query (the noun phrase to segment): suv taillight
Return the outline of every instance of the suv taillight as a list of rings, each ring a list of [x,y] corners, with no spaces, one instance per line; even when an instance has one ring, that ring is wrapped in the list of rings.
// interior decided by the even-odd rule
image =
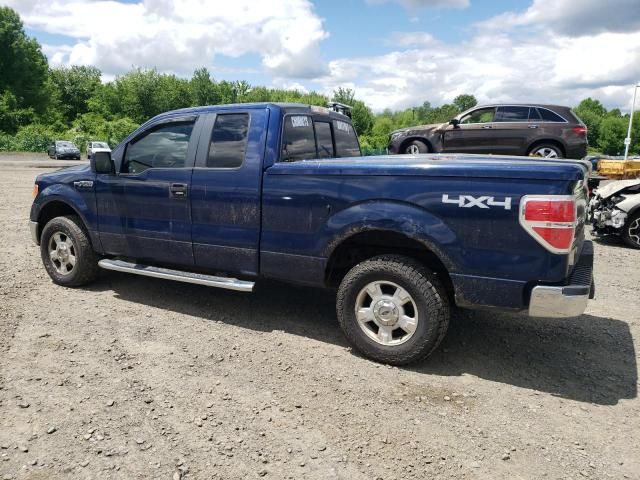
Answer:
[[[540,195],[542,196],[524,196],[520,203],[520,223],[527,232],[537,241],[548,250],[554,253],[564,254],[570,252],[574,241],[577,218],[576,198],[571,196]]]
[[[581,136],[586,136],[588,131],[589,130],[585,127],[574,127],[576,128],[572,128],[572,131],[578,135]]]

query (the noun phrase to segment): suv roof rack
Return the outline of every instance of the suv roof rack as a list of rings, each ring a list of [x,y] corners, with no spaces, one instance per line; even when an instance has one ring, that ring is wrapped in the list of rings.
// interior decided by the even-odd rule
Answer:
[[[342,114],[350,118],[352,117],[352,113],[351,112],[353,107],[352,106],[333,101],[328,103],[328,107],[329,109]]]

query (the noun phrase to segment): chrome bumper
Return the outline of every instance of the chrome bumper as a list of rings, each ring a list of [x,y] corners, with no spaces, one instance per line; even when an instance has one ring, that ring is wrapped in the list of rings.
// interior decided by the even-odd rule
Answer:
[[[585,310],[589,299],[594,298],[595,290],[593,279],[593,243],[585,240],[579,260],[574,268],[566,286],[537,286],[532,289],[529,306],[528,314],[533,317],[554,318],[569,318],[581,315]]]
[[[33,221],[29,221],[29,226],[32,239],[35,244],[38,245],[40,244],[40,240],[38,234],[38,223]]]

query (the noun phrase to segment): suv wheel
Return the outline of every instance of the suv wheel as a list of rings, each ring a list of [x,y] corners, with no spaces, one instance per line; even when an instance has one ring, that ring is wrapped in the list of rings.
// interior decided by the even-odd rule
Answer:
[[[409,258],[395,255],[385,255],[362,262],[351,269],[341,282],[337,297],[337,313],[340,324],[346,336],[355,349],[373,360],[395,365],[404,365],[424,359],[434,351],[444,337],[449,323],[449,301],[442,285],[435,275],[428,271],[420,264]]]
[[[404,154],[414,154],[429,153],[429,148],[427,144],[419,140],[414,140],[407,145],[404,150]]]
[[[81,286],[95,279],[98,274],[97,258],[91,246],[88,236],[82,228],[80,219],[76,216],[64,216],[54,218],[47,223],[43,230],[41,238],[41,255],[44,266],[54,283],[64,286],[73,287]]]
[[[556,146],[552,144],[543,144],[532,147],[528,154],[529,156],[547,158],[563,158],[562,151]]]
[[[640,248],[640,211],[631,216],[624,227],[622,237],[626,244],[634,248]]]

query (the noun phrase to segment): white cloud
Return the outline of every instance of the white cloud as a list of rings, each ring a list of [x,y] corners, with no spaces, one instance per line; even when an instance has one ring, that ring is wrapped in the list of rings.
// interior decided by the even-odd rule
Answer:
[[[45,51],[54,64],[90,64],[101,68],[107,75],[125,72],[133,66],[151,67],[180,74],[190,74],[196,67],[212,64],[217,55],[237,57],[247,54],[258,54],[264,68],[270,74],[291,77],[307,78],[324,73],[327,67],[320,59],[319,43],[329,35],[308,0],[271,0],[267,2],[257,2],[250,0],[217,1],[197,0],[141,0],[137,3],[128,4],[107,0],[9,0],[8,4],[19,12],[27,26],[40,31],[72,37],[75,41],[67,45],[47,45]]]
[[[601,23],[612,27],[607,30],[599,27],[588,35],[575,36],[573,30],[557,31],[562,22],[567,25],[590,18],[595,10],[593,1],[571,2],[572,15],[563,5],[571,3],[564,0],[536,0],[530,9],[519,15],[512,13],[500,15],[471,29],[468,37],[458,43],[447,43],[436,40],[426,32],[395,33],[389,38],[396,50],[384,55],[332,60],[329,65],[330,75],[321,79],[325,93],[347,83],[377,111],[386,108],[399,109],[420,104],[427,100],[436,105],[450,101],[460,93],[472,93],[482,102],[543,102],[574,105],[587,96],[595,96],[611,107],[628,108],[634,82],[640,79],[640,25],[629,31],[634,22],[627,19],[626,28],[602,16]],[[544,7],[547,14],[544,18],[533,13]]]
[[[386,3],[391,1],[395,1],[408,9],[418,9],[428,7],[455,8],[465,8],[469,6],[471,0],[367,0],[367,3],[372,4],[377,4]]]
[[[636,0],[534,0],[532,5],[522,14],[508,13],[499,16],[486,23],[494,24],[495,29],[502,29],[506,27],[535,25],[542,26],[551,33],[567,36],[580,36],[596,34],[607,32],[632,32],[640,29],[640,3]]]

